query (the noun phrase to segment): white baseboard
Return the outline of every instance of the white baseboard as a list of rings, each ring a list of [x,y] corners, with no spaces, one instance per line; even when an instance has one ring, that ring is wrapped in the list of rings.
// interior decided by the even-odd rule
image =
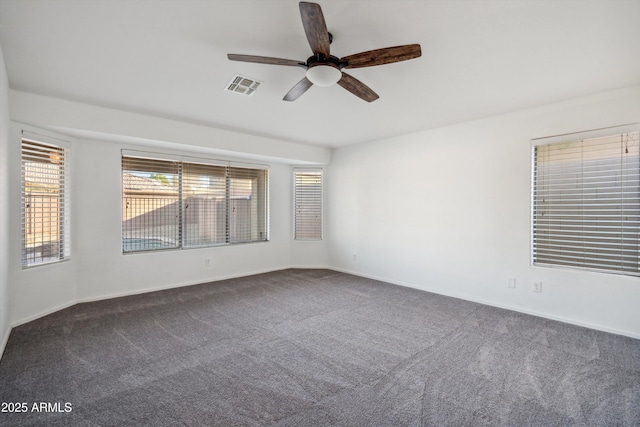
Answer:
[[[333,269],[333,268],[329,266],[309,265],[294,265],[287,268],[294,269],[307,269],[326,270],[331,270],[338,271]]]
[[[147,293],[190,286],[206,283],[238,278],[284,270],[289,269],[332,269],[328,266],[306,265],[297,265],[295,266],[284,266],[276,268],[264,269],[247,272],[225,275],[209,279],[203,279],[159,286],[122,292],[118,292],[77,299],[59,306],[53,307],[38,313],[12,322],[11,328],[30,322],[80,303],[92,302]],[[10,332],[7,332],[7,339]]]
[[[101,295],[93,297],[83,298],[78,299],[77,303],[94,302],[109,299],[137,295],[147,293],[196,285],[243,277],[267,273],[284,270],[292,267],[285,266],[280,268],[266,269],[227,275],[214,277],[215,278],[196,280],[174,284],[165,285],[154,287],[114,293]]]
[[[9,327],[4,333],[4,335],[2,339],[2,341],[0,341],[0,362],[1,360],[5,350],[12,328],[13,327]]]
[[[78,302],[72,301],[43,311],[25,318],[14,321],[11,324],[11,328],[13,328],[32,321],[46,316],[61,310],[65,309],[74,305]]]
[[[80,303],[99,301],[109,299],[141,294],[164,290],[177,288],[230,279],[277,271],[289,268],[290,267],[281,267],[283,268],[268,269],[229,275],[221,276],[210,279],[197,280],[148,288],[129,291],[106,294],[85,298],[79,298],[59,306],[48,309],[38,313],[15,321],[10,324],[12,328],[32,321]]]
[[[633,338],[640,339],[640,334],[628,331],[611,328],[600,325],[528,309],[520,307],[501,304],[471,296],[441,291],[443,290],[427,287],[419,287],[415,284],[398,281],[391,278],[365,274],[356,271],[328,266],[308,265],[295,265],[278,268],[258,270],[216,277],[209,280],[205,279],[130,291],[121,292],[80,299],[65,304],[16,321],[11,324],[11,328],[21,325],[69,307],[79,303],[91,302],[146,293],[219,281],[289,269],[326,269],[385,282],[392,284],[442,295],[527,314],[601,331]],[[11,329],[5,333],[0,353],[0,357],[3,352],[9,337]]]
[[[613,328],[556,315],[527,309],[521,307],[495,303],[495,302],[475,297],[447,292],[441,290],[428,287],[419,287],[414,284],[402,282],[389,278],[364,274],[346,269],[336,268],[330,268],[333,270],[348,274],[385,282],[400,286],[406,287],[464,300],[495,307],[509,310],[544,318],[565,323],[588,328],[618,335],[625,336],[636,339],[640,339],[640,334],[634,332]]]

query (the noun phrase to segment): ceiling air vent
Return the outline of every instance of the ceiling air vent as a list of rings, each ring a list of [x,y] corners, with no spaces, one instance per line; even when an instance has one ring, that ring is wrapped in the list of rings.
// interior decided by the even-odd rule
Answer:
[[[253,94],[257,89],[261,83],[253,79],[236,74],[227,85],[226,90],[228,91],[237,93],[249,96]]]

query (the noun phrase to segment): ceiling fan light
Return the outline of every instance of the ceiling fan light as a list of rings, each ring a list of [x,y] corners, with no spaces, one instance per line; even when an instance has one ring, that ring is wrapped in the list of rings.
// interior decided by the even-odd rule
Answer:
[[[310,81],[315,85],[319,86],[324,87],[330,86],[336,83],[340,80],[342,76],[342,72],[337,68],[333,66],[329,65],[318,65],[309,68],[306,73],[306,78]]]

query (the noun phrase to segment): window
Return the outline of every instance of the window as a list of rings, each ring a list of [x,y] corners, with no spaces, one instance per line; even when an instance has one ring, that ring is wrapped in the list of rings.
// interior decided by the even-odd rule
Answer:
[[[184,165],[183,176],[183,194],[185,241],[185,246],[193,247],[225,244],[227,240],[227,223],[226,219],[228,202],[227,197],[227,168],[223,166],[191,163]]]
[[[31,137],[23,133],[21,148],[21,160],[22,180],[21,191],[22,243],[22,267],[27,267],[60,261],[70,258],[69,193],[67,186],[68,181],[68,148],[41,141],[49,138]]]
[[[268,241],[268,170],[254,165],[232,165],[228,162],[202,159],[187,160],[183,158],[152,158],[148,154],[138,155],[123,153],[122,161],[123,187],[123,253],[165,249],[188,248],[261,241]]]
[[[181,244],[180,209],[180,162],[147,158],[131,157],[122,157],[123,201],[123,252],[131,252],[160,249],[179,248]]]
[[[294,238],[297,240],[322,240],[322,170],[294,170]]]
[[[627,128],[620,132],[608,131],[606,136],[587,135],[582,139],[568,137],[556,138],[550,143],[544,139],[533,142],[545,144],[533,146],[533,173],[532,256],[534,264],[577,267],[639,276],[640,186],[640,168],[639,131]]]
[[[261,170],[237,167],[229,167],[229,174],[229,234],[228,239],[230,243],[241,243],[267,240],[267,170]]]

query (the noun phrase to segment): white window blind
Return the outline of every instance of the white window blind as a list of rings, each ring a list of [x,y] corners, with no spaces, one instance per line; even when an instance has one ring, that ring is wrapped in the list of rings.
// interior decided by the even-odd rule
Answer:
[[[294,238],[297,240],[322,240],[322,170],[294,170]]]
[[[632,275],[639,275],[640,189],[640,133],[636,131],[627,131],[607,136],[571,140],[533,147],[533,176],[532,255],[534,264],[578,267]]]
[[[184,163],[183,168],[183,186],[184,226],[185,234],[184,243],[185,247],[193,247],[223,244],[227,242],[227,231],[226,227],[228,211],[227,188],[227,168],[224,166],[208,164]]]
[[[268,241],[268,169],[255,166],[232,165],[228,162],[203,159],[184,161],[189,157],[172,159],[146,158],[144,153],[135,156],[123,153],[122,161],[123,183],[123,253],[176,248],[188,248],[260,241]]]
[[[181,163],[176,161],[136,157],[122,157],[123,211],[122,238],[123,252],[132,252],[176,248],[181,246],[181,234],[180,181]]]
[[[267,198],[268,178],[267,171],[263,169],[252,169],[241,167],[229,167],[229,243],[241,243],[267,240]]]
[[[21,146],[21,157],[22,181],[21,192],[22,266],[27,267],[64,260],[70,257],[70,243],[68,173],[68,148],[32,139],[23,138]]]

